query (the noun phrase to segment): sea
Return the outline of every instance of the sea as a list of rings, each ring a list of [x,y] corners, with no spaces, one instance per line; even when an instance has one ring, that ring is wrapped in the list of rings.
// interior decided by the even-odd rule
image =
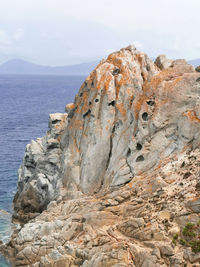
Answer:
[[[84,76],[69,76],[17,75],[0,75],[0,238],[4,243],[8,241],[13,228],[11,221],[12,211],[12,202],[17,186],[17,171],[22,161],[26,145],[32,140],[43,136],[48,129],[48,122],[49,114],[59,112],[63,113],[66,104],[73,102],[74,98],[85,78]],[[0,267],[7,267],[11,265],[4,257],[0,255]]]

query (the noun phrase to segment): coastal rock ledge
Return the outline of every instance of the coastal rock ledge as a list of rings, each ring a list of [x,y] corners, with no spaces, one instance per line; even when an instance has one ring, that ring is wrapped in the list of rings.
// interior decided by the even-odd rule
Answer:
[[[169,60],[163,55],[159,56],[154,63],[147,55],[139,51],[133,46],[129,46],[107,56],[107,60],[102,60],[96,68],[86,79],[75,98],[74,103],[66,105],[65,113],[51,114],[49,120],[49,130],[46,135],[27,145],[23,162],[19,170],[18,188],[14,200],[14,209],[13,220],[20,222],[20,226],[14,232],[9,243],[1,246],[1,251],[13,262],[13,266],[52,267],[123,267],[127,266],[144,267],[185,267],[200,266],[200,215],[200,86],[200,74],[184,60]]]

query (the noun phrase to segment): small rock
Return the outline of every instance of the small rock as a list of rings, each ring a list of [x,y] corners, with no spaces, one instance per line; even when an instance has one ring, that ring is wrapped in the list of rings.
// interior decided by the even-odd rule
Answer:
[[[161,255],[164,256],[170,256],[174,255],[174,252],[171,246],[167,245],[161,245],[160,247]]]
[[[157,260],[156,256],[150,256],[146,258],[143,263],[141,267],[155,267],[156,261]]]
[[[66,105],[65,108],[65,112],[68,113],[75,108],[75,104],[74,103],[70,103]]]
[[[200,262],[200,253],[193,253],[191,250],[191,248],[187,248],[184,250],[184,254],[183,256],[185,260],[188,260],[192,263],[196,263]]]
[[[143,227],[145,222],[144,221],[142,218],[135,218],[124,222],[121,224],[117,226],[118,230],[122,232],[124,234],[128,236],[133,237],[136,229]]]
[[[160,55],[156,58],[155,63],[157,66],[158,67],[162,70],[169,68],[172,64],[173,60],[167,59],[166,55]]]
[[[173,236],[177,234],[180,234],[180,228],[177,226],[172,227],[169,231],[169,233]]]
[[[200,213],[200,198],[196,198],[198,199],[195,199],[191,201],[190,201],[185,205],[190,208],[193,212]]]
[[[159,219],[164,220],[168,220],[169,221],[170,220],[170,216],[171,216],[169,211],[165,211],[167,210],[159,212],[158,217]]]
[[[156,256],[158,260],[159,258],[160,260],[160,256],[161,257],[159,248],[154,248],[152,251],[152,255]]]

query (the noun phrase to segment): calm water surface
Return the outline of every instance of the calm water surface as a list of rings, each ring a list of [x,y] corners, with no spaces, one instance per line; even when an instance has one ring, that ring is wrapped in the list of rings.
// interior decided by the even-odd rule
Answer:
[[[48,124],[48,117],[50,113],[60,112],[64,112],[64,108],[67,103],[73,102],[74,97],[86,77],[80,76],[46,76],[0,75],[0,238],[4,243],[8,240],[12,226],[11,222],[12,204],[12,199],[16,190],[17,178],[17,170],[22,161],[26,144],[31,142],[31,140],[44,135],[47,130]],[[0,267],[6,267],[11,266],[0,254]]]

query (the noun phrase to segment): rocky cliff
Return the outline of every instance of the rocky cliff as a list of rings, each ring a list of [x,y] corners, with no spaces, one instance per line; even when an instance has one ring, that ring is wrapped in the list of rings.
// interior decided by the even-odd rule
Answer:
[[[21,228],[15,231],[9,244],[2,248],[14,261],[16,266],[81,266],[86,267],[115,266],[158,267],[175,266],[197,266],[200,259],[199,228],[200,197],[199,192],[200,155],[199,151],[200,137],[200,74],[184,60],[168,60],[163,54],[157,58],[154,64],[147,55],[136,50],[132,45],[110,55],[98,65],[82,85],[73,104],[66,105],[66,114],[50,114],[49,129],[45,137],[38,139],[27,146],[24,159],[19,171],[18,189],[14,199],[15,218],[21,221]]]

